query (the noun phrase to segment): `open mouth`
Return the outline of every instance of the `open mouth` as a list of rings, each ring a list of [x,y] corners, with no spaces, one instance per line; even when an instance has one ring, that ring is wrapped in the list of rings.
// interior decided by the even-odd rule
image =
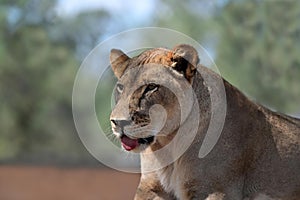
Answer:
[[[146,138],[142,138],[134,139],[130,138],[124,134],[121,137],[121,142],[122,146],[126,149],[124,150],[130,151],[134,149],[141,144],[151,144],[154,140],[154,136],[151,136]]]

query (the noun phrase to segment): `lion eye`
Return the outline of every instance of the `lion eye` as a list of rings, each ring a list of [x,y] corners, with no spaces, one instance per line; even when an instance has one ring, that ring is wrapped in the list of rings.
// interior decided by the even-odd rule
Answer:
[[[151,84],[147,85],[147,86],[144,92],[144,93],[148,93],[151,92],[151,93],[155,92],[158,88],[159,86],[155,84]]]
[[[122,93],[124,88],[125,87],[121,84],[117,84],[116,88],[119,93]]]

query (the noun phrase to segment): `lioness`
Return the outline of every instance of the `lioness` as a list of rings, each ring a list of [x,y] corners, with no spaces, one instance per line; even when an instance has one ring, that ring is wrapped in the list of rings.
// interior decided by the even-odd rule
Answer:
[[[221,79],[225,87],[227,107],[224,125],[217,143],[209,154],[203,158],[197,157],[211,118],[211,107],[210,90],[219,90],[206,84],[204,79],[216,80],[221,78],[215,72],[199,64],[198,52],[191,46],[182,44],[172,49],[158,48],[145,51],[136,57],[130,58],[120,50],[111,49],[110,60],[112,69],[118,80],[115,93],[116,105],[111,114],[111,123],[114,134],[121,140],[123,148],[129,151],[141,153],[142,176],[136,193],[135,200],[158,199],[200,200],[209,199],[237,200],[248,199],[267,199],[300,200],[300,120],[295,118],[271,111],[264,107],[252,102],[237,89],[226,81]],[[193,89],[200,113],[194,111],[194,102],[188,102],[193,108],[189,110],[185,120],[181,122],[182,112],[179,100],[171,90],[163,85],[155,84],[158,80],[168,79],[167,81],[176,88],[182,86],[183,82],[187,82]],[[145,172],[144,169],[167,156],[172,156],[173,151],[180,147],[182,142],[194,128],[197,132],[190,145],[182,155],[173,162],[153,172]],[[162,105],[166,113],[165,125],[157,132],[152,130],[143,132],[143,128],[152,122],[154,126],[159,120],[152,119],[149,113],[151,106],[156,104]],[[181,127],[185,130],[184,134],[166,154],[156,154],[150,159],[145,155],[162,149],[172,141]],[[189,127],[190,122],[199,117],[198,127]],[[136,89],[135,86],[138,82],[142,85]]]

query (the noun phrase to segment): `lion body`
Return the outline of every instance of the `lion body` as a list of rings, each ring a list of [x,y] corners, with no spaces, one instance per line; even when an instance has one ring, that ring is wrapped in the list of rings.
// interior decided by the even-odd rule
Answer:
[[[173,139],[178,127],[167,126],[168,137],[157,137],[156,141],[141,151],[141,159],[142,173],[141,180],[134,200],[156,199],[202,200],[220,200],[267,199],[300,200],[300,120],[271,111],[264,107],[252,102],[237,89],[226,81],[221,79],[225,87],[227,107],[224,125],[220,137],[211,152],[203,158],[198,157],[199,151],[204,139],[212,115],[211,111],[210,90],[215,90],[214,86],[209,86],[205,84],[204,78],[219,79],[221,78],[212,71],[198,64],[197,69],[192,76],[184,76],[190,82],[197,97],[200,113],[191,111],[183,124],[179,123],[178,104],[167,90],[161,90],[165,98],[153,97],[157,102],[167,107],[168,117],[167,124],[180,124],[188,135],[192,128],[199,130],[188,149],[177,159],[172,163],[162,168],[152,172],[143,173],[144,168],[162,159],[158,156],[151,159],[142,155],[153,152],[167,144]],[[158,49],[156,53],[152,50],[143,54],[127,63],[127,68],[140,59],[145,62],[160,63],[165,66],[170,66],[172,62],[170,50]],[[147,79],[148,68],[141,67],[134,76],[136,81],[140,78]],[[130,86],[134,84],[132,74],[120,78],[125,86]],[[189,127],[189,122],[197,117],[200,119],[198,127]],[[114,110],[112,115],[117,116],[122,106],[120,102]],[[137,104],[132,100],[129,106],[132,110]],[[156,78],[163,78],[164,74],[159,73]],[[179,140],[174,142],[180,146]],[[150,59],[155,57],[155,61]]]

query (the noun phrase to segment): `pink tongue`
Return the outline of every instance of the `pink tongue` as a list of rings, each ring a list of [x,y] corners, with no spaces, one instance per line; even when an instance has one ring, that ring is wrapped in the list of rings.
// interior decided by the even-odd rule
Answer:
[[[121,140],[122,146],[128,151],[129,151],[133,149],[137,146],[138,146],[138,140],[136,139],[132,139],[128,137],[125,135],[121,138]]]

